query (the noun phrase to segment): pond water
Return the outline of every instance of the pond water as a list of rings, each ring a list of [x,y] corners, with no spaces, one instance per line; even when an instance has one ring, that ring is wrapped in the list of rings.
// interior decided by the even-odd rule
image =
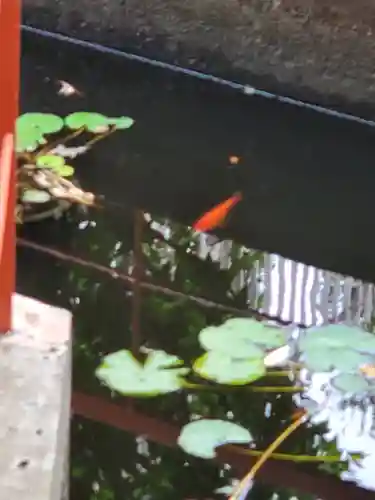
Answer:
[[[72,422],[72,500],[163,499],[202,499],[224,498],[214,491],[246,472],[243,460],[232,459],[231,466],[190,457],[173,445],[179,427],[188,422],[192,415],[231,419],[252,430],[258,449],[264,449],[291,422],[294,406],[290,395],[255,393],[241,389],[184,392],[146,400],[123,400],[113,395],[113,402],[122,406],[127,416],[119,429],[87,419],[91,407],[81,394],[111,398],[108,390],[101,387],[94,373],[103,355],[124,348],[138,349],[141,345],[164,350],[189,361],[200,353],[197,335],[204,326],[224,321],[232,308],[247,309],[247,294],[242,291],[227,293],[239,269],[235,264],[224,270],[208,260],[197,258],[187,224],[211,206],[241,189],[244,199],[219,235],[254,248],[285,254],[292,258],[369,280],[375,277],[372,244],[372,195],[375,177],[372,166],[375,149],[372,128],[338,121],[312,112],[258,100],[213,85],[132,62],[105,57],[27,36],[23,40],[21,111],[51,112],[62,115],[79,110],[102,112],[110,116],[129,115],[137,121],[132,129],[118,132],[74,162],[81,186],[105,197],[104,209],[90,209],[87,214],[74,210],[61,220],[29,225],[21,230],[24,238],[129,274],[141,260],[141,273],[158,286],[181,292],[186,296],[174,296],[161,290],[134,289],[127,283],[102,272],[20,246],[18,254],[18,292],[70,309],[74,316],[74,403],[77,413]],[[371,498],[368,494],[324,473],[318,465],[269,461],[248,497],[255,499]],[[315,455],[320,451],[332,452],[332,445],[322,441],[317,427],[304,427],[291,436],[280,449],[286,453]],[[73,84],[81,93],[69,97],[58,94],[61,80]],[[219,308],[190,300],[191,295],[201,296],[225,307]],[[103,407],[102,416],[113,423],[112,407]],[[239,166],[230,167],[228,159],[233,154],[240,158]],[[159,232],[160,224],[169,226],[168,239]],[[150,220],[142,223],[139,208],[149,214]]]

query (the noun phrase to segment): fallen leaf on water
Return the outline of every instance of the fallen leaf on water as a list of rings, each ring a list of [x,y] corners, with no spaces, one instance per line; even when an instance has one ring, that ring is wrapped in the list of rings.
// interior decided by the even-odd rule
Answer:
[[[60,86],[58,93],[58,95],[62,95],[66,97],[73,95],[77,95],[81,96],[82,92],[78,90],[78,89],[68,82],[63,80],[58,80],[58,82]]]

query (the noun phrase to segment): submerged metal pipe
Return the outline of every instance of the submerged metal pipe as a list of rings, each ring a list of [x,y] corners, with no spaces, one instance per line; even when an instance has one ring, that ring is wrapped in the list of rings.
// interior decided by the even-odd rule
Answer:
[[[299,100],[258,89],[250,85],[238,83],[198,71],[190,69],[138,55],[121,51],[121,50],[101,45],[101,44],[90,42],[65,35],[26,25],[21,25],[22,31],[59,41],[98,52],[139,62],[186,75],[228,87],[247,95],[256,96],[307,109],[341,119],[359,123],[368,126],[375,127],[375,121],[366,119],[347,113],[337,111],[317,105],[304,102]]]

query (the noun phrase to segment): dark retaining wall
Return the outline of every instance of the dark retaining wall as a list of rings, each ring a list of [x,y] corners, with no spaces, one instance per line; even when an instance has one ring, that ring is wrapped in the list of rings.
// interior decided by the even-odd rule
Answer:
[[[350,108],[351,104],[368,103],[360,111],[368,117],[375,117],[371,106],[375,104],[375,40],[373,32],[375,25],[375,3],[370,0],[120,0],[24,0],[24,23],[154,57],[196,69],[200,69],[244,82],[257,87],[325,104]]]

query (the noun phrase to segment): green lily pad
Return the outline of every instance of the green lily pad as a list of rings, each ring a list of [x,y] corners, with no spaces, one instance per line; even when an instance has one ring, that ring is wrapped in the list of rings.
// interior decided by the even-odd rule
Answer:
[[[17,123],[22,127],[33,127],[38,129],[44,134],[49,134],[59,132],[63,128],[64,124],[63,119],[56,115],[48,113],[25,113],[18,118]]]
[[[38,157],[36,162],[36,166],[39,167],[44,168],[57,169],[63,166],[65,162],[64,158],[60,156],[56,155],[44,155]]]
[[[40,145],[46,142],[44,135],[47,134],[58,132],[63,128],[64,122],[59,116],[47,113],[27,113],[18,117],[16,121],[16,152],[32,151],[36,150]]]
[[[211,380],[221,384],[238,385],[242,385],[247,384],[264,376],[266,372],[263,360],[263,358],[245,359],[240,359],[232,358],[220,352],[214,351],[209,351],[197,359],[193,365],[193,370],[203,378]]]
[[[134,124],[134,120],[130,117],[122,116],[123,117],[113,118],[108,118],[107,122],[111,125],[115,126],[118,129],[125,129],[129,128]]]
[[[349,348],[341,347],[324,347],[318,348],[314,347],[305,351],[303,357],[305,366],[310,370],[316,372],[327,372],[334,369],[344,372],[348,372],[356,370],[362,365],[371,362],[371,357],[360,353]]]
[[[37,204],[38,203],[45,203],[51,200],[51,196],[48,192],[40,190],[33,189],[29,189],[25,191],[24,191],[22,195],[22,201],[25,203]]]
[[[43,140],[43,136],[42,132],[38,129],[34,127],[25,126],[16,124],[16,152],[20,153],[21,152],[30,151],[28,152],[34,151],[37,149]]]
[[[74,167],[65,164],[60,167],[55,169],[57,174],[61,176],[62,177],[71,177],[74,175],[75,171]]]
[[[300,348],[304,351],[317,348],[349,348],[357,351],[375,354],[375,335],[365,331],[357,327],[353,327],[345,325],[331,325],[323,327],[310,328],[300,340]]]
[[[96,376],[104,383],[112,389],[124,395],[139,397],[151,397],[179,390],[183,384],[183,380],[182,376],[188,373],[190,369],[184,368],[175,368],[183,363],[181,360],[162,351],[152,351],[143,365],[136,360],[131,352],[127,350],[122,350],[105,357],[101,365],[96,371]]]
[[[215,449],[219,446],[229,443],[234,443],[245,444],[254,441],[249,431],[241,426],[231,422],[214,419],[202,419],[188,423],[183,427],[177,441],[179,446],[186,452],[190,454],[201,458],[210,459],[214,458],[216,455]]]
[[[282,346],[286,341],[285,333],[281,329],[266,326],[261,323],[251,319],[238,318],[229,320],[217,327],[208,327],[203,329],[199,335],[199,340],[203,348],[207,350],[214,350],[232,357],[245,358],[256,358],[263,356],[265,349]]]
[[[89,112],[76,112],[69,115],[65,118],[65,122],[66,126],[74,130],[84,128],[91,132],[97,133],[98,131],[102,132],[108,129],[109,123],[109,118],[103,115],[104,114]]]
[[[370,385],[367,382],[365,378],[358,374],[342,373],[332,379],[332,385],[336,388],[346,393],[358,394],[361,393],[366,392],[370,389]]]

